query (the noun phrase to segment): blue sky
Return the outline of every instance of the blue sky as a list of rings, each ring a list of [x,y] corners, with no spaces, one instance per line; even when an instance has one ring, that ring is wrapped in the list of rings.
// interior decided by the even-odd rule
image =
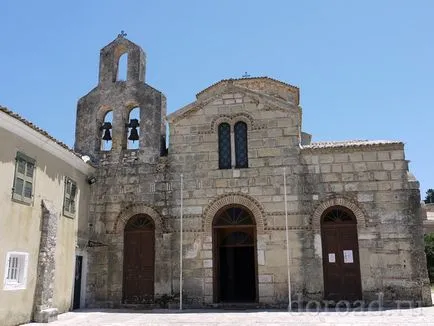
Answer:
[[[432,131],[434,124],[432,116],[434,85],[434,1],[369,0],[361,1],[336,0],[326,1],[237,1],[233,0],[203,1],[109,1],[38,1],[4,0],[0,2],[0,18],[2,29],[0,36],[0,103],[19,113],[67,144],[73,147],[76,101],[97,85],[99,50],[116,37],[120,30],[126,30],[129,39],[143,47],[147,55],[146,82],[165,93],[168,98],[168,111],[172,112],[194,100],[195,94],[220,79],[241,77],[246,70],[251,76],[269,76],[300,87],[304,130],[313,134],[313,140],[380,139],[403,140],[411,170],[421,182],[422,196],[427,188],[434,188]]]

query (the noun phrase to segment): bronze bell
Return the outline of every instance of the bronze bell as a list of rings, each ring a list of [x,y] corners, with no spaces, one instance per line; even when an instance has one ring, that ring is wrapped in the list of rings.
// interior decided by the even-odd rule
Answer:
[[[109,129],[105,129],[104,134],[102,138],[103,140],[107,141],[112,140],[111,134]]]
[[[136,128],[131,128],[130,134],[128,138],[130,140],[134,142],[134,141],[139,140],[139,137],[138,132]]]
[[[104,122],[103,126],[100,128],[104,130],[104,133],[102,139],[106,141],[108,141],[112,140],[110,129],[112,128],[112,126],[110,122]]]
[[[139,124],[138,119],[131,119],[129,125],[128,123],[128,127],[132,128],[131,129],[130,134],[128,138],[128,140],[134,141],[139,140],[139,137],[137,127],[139,127]]]

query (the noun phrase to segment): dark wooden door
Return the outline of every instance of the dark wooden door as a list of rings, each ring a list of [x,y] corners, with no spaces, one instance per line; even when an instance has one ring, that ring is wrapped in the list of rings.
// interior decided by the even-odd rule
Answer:
[[[153,301],[154,293],[154,230],[148,230],[129,230],[125,232],[124,243],[124,280],[123,289],[124,303],[149,303]]]
[[[81,256],[76,256],[75,272],[74,283],[74,290],[73,305],[73,309],[79,309],[80,307],[81,288],[82,272],[82,265],[83,257]]]
[[[356,224],[332,224],[322,227],[323,264],[324,276],[324,290],[326,299],[338,301],[341,300],[348,300],[352,301],[361,299],[361,282],[359,256],[357,232],[357,228]]]

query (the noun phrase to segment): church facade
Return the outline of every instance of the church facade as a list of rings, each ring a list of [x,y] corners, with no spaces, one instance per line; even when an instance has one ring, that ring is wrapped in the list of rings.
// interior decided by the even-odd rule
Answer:
[[[424,251],[419,185],[409,171],[403,143],[398,141],[354,141],[313,143],[310,135],[302,131],[302,111],[299,105],[299,88],[267,77],[222,80],[198,93],[194,102],[166,116],[166,100],[164,94],[145,83],[146,56],[140,47],[121,35],[100,51],[99,85],[78,101],[75,150],[90,157],[96,169],[89,200],[88,228],[79,233],[78,247],[87,251],[86,307],[118,307],[123,305],[150,304],[167,300],[176,301],[179,294],[181,213],[183,226],[182,268],[184,301],[187,306],[206,306],[229,303],[249,303],[260,306],[280,306],[288,303],[288,277],[287,246],[289,246],[289,269],[293,300],[317,300],[378,300],[380,294],[385,301],[410,300],[430,306],[431,298]],[[122,54],[128,57],[126,80],[118,80],[118,65]],[[166,148],[166,122],[169,128],[168,148]]]

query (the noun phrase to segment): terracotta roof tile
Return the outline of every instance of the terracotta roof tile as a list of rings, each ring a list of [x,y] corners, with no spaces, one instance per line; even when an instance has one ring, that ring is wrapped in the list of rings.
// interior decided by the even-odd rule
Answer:
[[[82,155],[79,153],[74,151],[74,150],[64,143],[58,140],[49,134],[49,133],[42,129],[37,126],[28,120],[22,117],[18,114],[12,111],[5,107],[0,106],[0,112],[4,112],[5,113],[26,125],[39,133],[44,136],[53,141],[60,146],[82,159]]]
[[[314,149],[329,148],[352,147],[377,146],[375,145],[404,145],[401,141],[381,140],[349,140],[347,141],[330,141],[318,142],[314,142],[308,145],[302,145],[303,149]]]

